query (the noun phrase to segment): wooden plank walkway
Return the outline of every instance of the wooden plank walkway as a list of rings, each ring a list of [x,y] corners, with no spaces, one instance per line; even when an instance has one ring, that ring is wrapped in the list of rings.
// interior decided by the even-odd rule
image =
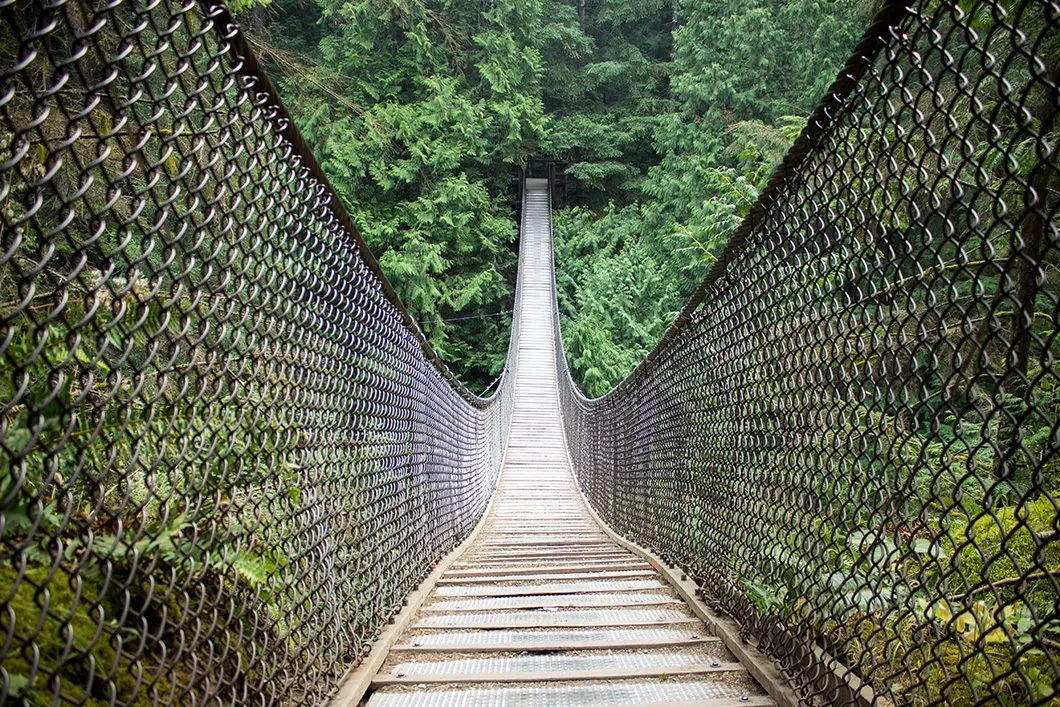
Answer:
[[[496,497],[476,540],[441,576],[372,681],[368,699],[370,707],[525,705],[695,704],[713,706],[774,704],[723,644],[646,561],[612,540],[595,522],[583,502],[571,472],[561,426],[554,356],[549,198],[545,180],[528,180],[521,278],[521,330],[512,427]]]

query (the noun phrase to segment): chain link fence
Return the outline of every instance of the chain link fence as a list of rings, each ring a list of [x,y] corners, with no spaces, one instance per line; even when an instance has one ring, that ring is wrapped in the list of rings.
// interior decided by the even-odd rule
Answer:
[[[748,639],[779,660],[807,704],[940,705],[1044,705],[1060,701],[1060,466],[1058,418],[1060,407],[1060,255],[1057,109],[1060,78],[1060,5],[1042,0],[975,0],[961,2],[886,3],[842,74],[674,327],[631,376],[605,397],[588,401],[565,374],[561,390],[566,431],[578,478],[595,509],[618,530],[687,570],[712,603],[738,620]]]
[[[511,401],[510,375],[489,400],[473,397],[440,363],[394,295],[222,4],[159,0],[126,2],[0,2],[0,626],[0,705],[313,704],[323,702],[434,562],[466,536],[486,505],[498,472]]]

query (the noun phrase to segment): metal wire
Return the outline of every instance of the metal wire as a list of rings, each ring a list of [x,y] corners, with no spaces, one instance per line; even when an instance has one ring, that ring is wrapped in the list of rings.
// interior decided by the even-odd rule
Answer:
[[[137,3],[0,2],[0,500],[0,683],[3,704],[319,703],[436,559],[467,533],[491,492],[508,424],[510,376],[488,401],[474,397],[449,374],[401,307],[223,6],[153,0]],[[688,569],[709,596],[785,667],[807,704],[1046,704],[1058,692],[1058,380],[1054,358],[1058,304],[1057,158],[1058,6],[1043,0],[888,4],[716,267],[654,353],[615,392],[590,402],[564,377],[564,420],[578,477],[597,510],[620,529]]]
[[[566,374],[561,385],[564,422],[578,478],[596,510],[616,528],[689,571],[708,598],[738,621],[747,637],[781,663],[806,704],[1017,705],[1056,703],[1058,696],[1060,558],[1057,328],[1060,315],[1057,137],[1060,5],[1042,0],[979,0],[963,2],[888,3],[713,271],[655,351],[616,390],[588,401]]]
[[[0,2],[0,688],[0,704],[320,704],[434,562],[469,533],[492,491],[506,435],[511,396],[510,375],[490,399],[475,398],[446,371],[398,302],[222,4],[211,2]]]

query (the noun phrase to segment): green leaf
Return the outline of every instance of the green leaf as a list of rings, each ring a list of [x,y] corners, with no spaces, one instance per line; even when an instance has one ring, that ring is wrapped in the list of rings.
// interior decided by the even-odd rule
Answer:
[[[913,543],[912,548],[917,554],[930,556],[933,559],[937,560],[946,559],[949,555],[945,550],[936,543],[931,540],[923,538],[917,538]]]

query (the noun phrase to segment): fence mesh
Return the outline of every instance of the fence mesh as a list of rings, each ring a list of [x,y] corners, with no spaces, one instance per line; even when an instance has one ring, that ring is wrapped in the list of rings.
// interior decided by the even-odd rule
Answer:
[[[496,478],[512,390],[507,376],[490,401],[473,397],[440,364],[399,305],[222,5],[162,0],[115,2],[0,0],[0,644],[0,704],[320,704],[435,561],[465,536],[484,507]]]
[[[706,281],[656,350],[616,390],[587,401],[565,375],[561,391],[567,436],[579,481],[597,511],[621,532],[688,570],[710,600],[737,620],[748,638],[779,660],[808,704],[1017,705],[1057,703],[1060,650],[1060,456],[1058,452],[1060,277],[1057,140],[1060,5],[1042,0],[974,0],[967,2],[888,3]]]

